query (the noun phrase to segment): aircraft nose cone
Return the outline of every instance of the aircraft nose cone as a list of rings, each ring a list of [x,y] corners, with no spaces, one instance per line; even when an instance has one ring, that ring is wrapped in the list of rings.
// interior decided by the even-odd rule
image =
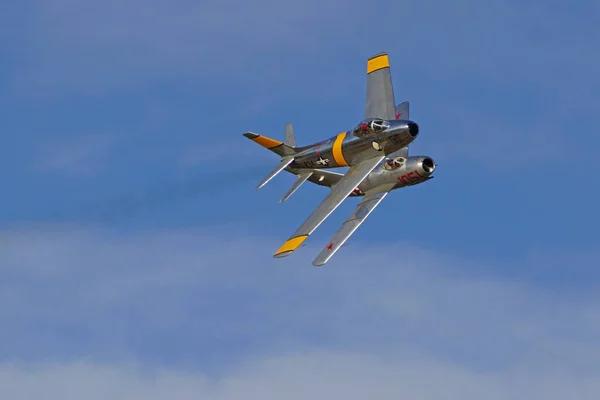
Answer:
[[[414,138],[418,135],[419,131],[419,127],[417,123],[413,122],[409,122],[408,125],[409,130],[409,134]]]

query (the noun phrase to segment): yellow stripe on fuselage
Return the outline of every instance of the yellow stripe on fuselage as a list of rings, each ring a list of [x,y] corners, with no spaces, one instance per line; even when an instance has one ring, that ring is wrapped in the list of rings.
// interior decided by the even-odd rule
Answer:
[[[345,132],[338,134],[333,145],[332,152],[333,152],[333,156],[335,161],[338,166],[348,166],[348,164],[345,159],[343,155],[342,149],[342,145],[347,133],[348,132]]]
[[[390,66],[389,61],[388,55],[387,54],[383,54],[368,60],[367,65],[367,74],[369,74],[373,72]]]
[[[302,235],[290,239],[286,241],[274,255],[275,257],[279,256],[283,256],[288,255],[283,253],[290,253],[298,248],[308,237],[308,235]]]
[[[258,137],[252,139],[253,141],[266,148],[269,149],[276,147],[282,144],[282,142],[263,136],[256,136]]]

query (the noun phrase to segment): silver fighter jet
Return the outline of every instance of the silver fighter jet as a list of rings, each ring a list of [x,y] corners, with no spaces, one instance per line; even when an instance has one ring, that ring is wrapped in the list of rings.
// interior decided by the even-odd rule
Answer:
[[[408,156],[408,146],[419,134],[418,125],[409,119],[409,103],[405,102],[396,106],[391,79],[389,59],[387,53],[379,53],[367,61],[367,92],[365,117],[355,128],[315,144],[297,148],[292,125],[287,123],[284,143],[248,131],[245,136],[282,157],[280,163],[257,187],[262,187],[281,171],[285,170],[296,175],[297,179],[280,201],[285,201],[306,181],[331,188],[330,193],[288,240],[275,252],[274,257],[285,257],[301,246],[308,237],[347,197],[363,197],[353,212],[312,263],[316,266],[324,265],[344,243],[391,190],[421,183],[431,179],[436,166],[432,158],[423,156]],[[328,170],[328,168],[349,167],[345,174]]]

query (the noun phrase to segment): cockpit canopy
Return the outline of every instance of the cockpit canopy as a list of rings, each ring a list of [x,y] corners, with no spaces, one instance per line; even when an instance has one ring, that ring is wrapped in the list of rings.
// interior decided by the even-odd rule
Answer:
[[[383,165],[383,168],[387,170],[392,170],[396,169],[400,167],[405,163],[406,159],[402,157],[397,157],[393,159],[386,159]]]
[[[390,126],[388,122],[382,119],[367,119],[358,124],[352,132],[353,135],[359,137],[371,134],[376,134],[386,129]]]

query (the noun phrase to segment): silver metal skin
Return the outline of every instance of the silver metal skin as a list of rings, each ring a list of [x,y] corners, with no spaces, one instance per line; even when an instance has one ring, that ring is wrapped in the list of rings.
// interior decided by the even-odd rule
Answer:
[[[296,175],[296,180],[280,201],[284,202],[307,181],[330,188],[330,192],[304,222],[274,254],[277,258],[287,256],[299,248],[312,233],[347,197],[362,196],[361,200],[353,212],[336,233],[328,244],[313,261],[313,265],[320,266],[326,263],[387,195],[392,190],[421,183],[431,179],[436,166],[431,157],[419,156],[408,157],[408,147],[419,134],[418,124],[409,119],[409,102],[404,102],[395,106],[395,102],[387,53],[380,53],[367,60],[367,91],[364,119],[354,128],[312,145],[297,147],[293,126],[289,122],[285,128],[285,141],[281,142],[252,132],[247,132],[243,135],[280,156],[280,163],[257,187],[261,187],[284,170]],[[345,174],[333,172],[330,168],[349,167]]]
[[[358,127],[351,131],[346,132],[343,138],[338,139],[339,135],[313,145],[295,155],[291,167],[298,168],[321,169],[351,166],[369,158],[378,157],[396,152],[411,143],[418,135],[418,126],[415,122],[407,120],[393,120],[389,121],[379,120],[367,120],[358,125],[381,121],[383,128],[379,133],[370,130],[361,135]],[[341,159],[339,153],[335,155],[333,147],[337,140],[341,141]],[[346,161],[339,164],[340,160]]]
[[[399,119],[395,113],[395,103],[393,87],[391,81],[391,74],[388,57],[386,53],[379,53],[367,60],[367,71],[366,94],[365,112],[364,119],[377,118],[381,118],[387,120]],[[381,64],[377,61],[383,61]]]
[[[329,242],[321,251],[313,261],[313,265],[322,266],[331,258],[387,195],[390,191],[422,183],[430,179],[437,166],[431,157],[423,156],[413,156],[408,158],[398,157],[385,159],[350,193],[349,197],[363,197],[350,216],[342,225]],[[311,171],[285,169],[289,172],[305,176],[310,173],[314,183],[324,186],[333,187],[344,175],[327,171],[327,183],[320,179],[324,171],[315,170]]]
[[[368,192],[380,186],[392,183],[394,184],[392,190],[421,183],[427,181],[436,168],[435,163],[431,157],[421,156],[411,156],[406,159],[399,157],[392,159],[386,159],[359,185],[359,189],[364,193]]]
[[[408,186],[412,186],[433,179],[432,175],[437,166],[432,158],[427,156],[411,156],[405,159],[402,157],[390,158],[386,158],[380,162],[378,166],[367,176],[349,196],[350,197],[364,196],[366,192],[375,191],[380,187],[393,183],[391,190],[395,190]],[[331,188],[344,176],[344,174],[331,171],[312,169],[295,169],[287,167],[285,170],[297,176],[309,175],[306,180],[318,185]]]
[[[340,179],[325,198],[298,229],[294,233],[286,243],[297,241],[304,240],[340,205],[371,172],[380,162],[384,156],[374,158],[370,158],[358,164],[352,166]],[[277,258],[288,256],[295,248],[289,250],[285,243],[280,250],[273,255]]]
[[[409,119],[409,101],[404,102],[399,104],[395,107],[396,119]],[[405,158],[408,156],[408,145],[401,149],[396,152],[389,155],[390,156],[401,156]]]

